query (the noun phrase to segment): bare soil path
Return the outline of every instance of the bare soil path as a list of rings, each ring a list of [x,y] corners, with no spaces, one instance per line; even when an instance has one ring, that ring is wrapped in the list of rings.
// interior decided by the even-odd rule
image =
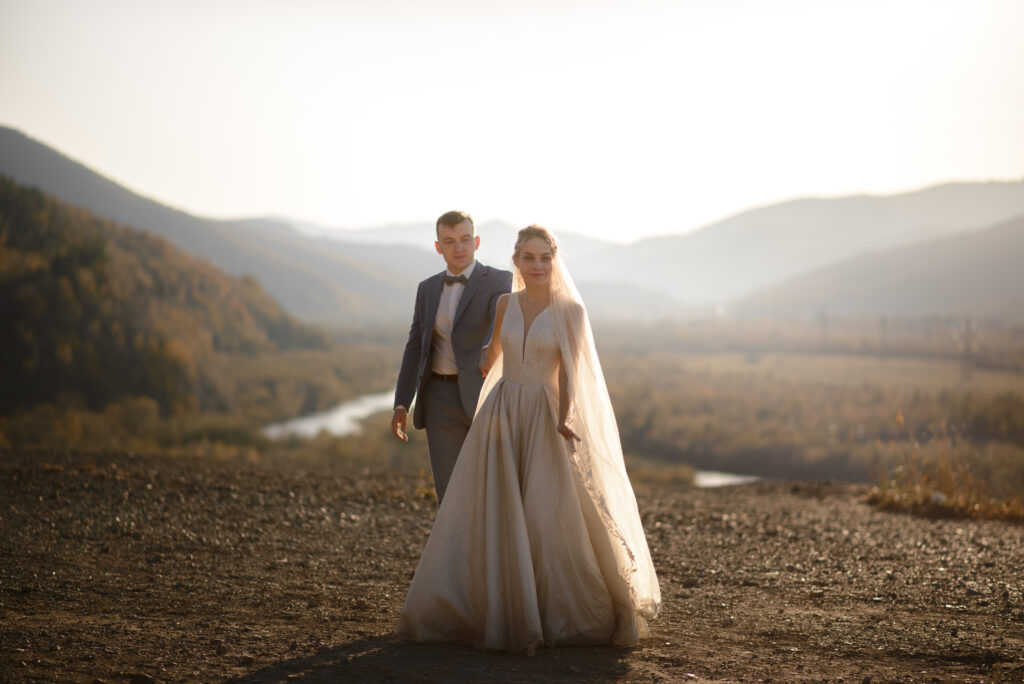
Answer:
[[[141,682],[160,681],[315,682],[348,681],[438,682],[913,681],[1024,681],[1024,528],[1006,523],[923,519],[877,511],[862,503],[864,486],[843,484],[762,483],[712,490],[643,489],[637,493],[663,590],[664,612],[652,625],[654,636],[636,648],[543,648],[533,657],[487,653],[460,646],[430,647],[400,642],[391,632],[433,517],[435,504],[424,498],[427,483],[413,473],[350,472],[337,464],[274,460],[225,462],[109,454],[0,452],[0,681]]]

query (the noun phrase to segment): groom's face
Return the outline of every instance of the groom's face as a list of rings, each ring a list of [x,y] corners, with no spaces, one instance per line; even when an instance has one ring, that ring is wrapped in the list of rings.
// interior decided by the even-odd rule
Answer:
[[[440,226],[437,231],[438,237],[435,246],[438,253],[442,255],[449,270],[454,274],[458,274],[474,262],[475,252],[479,246],[479,236],[474,235],[474,226],[468,221],[464,221],[454,226]]]

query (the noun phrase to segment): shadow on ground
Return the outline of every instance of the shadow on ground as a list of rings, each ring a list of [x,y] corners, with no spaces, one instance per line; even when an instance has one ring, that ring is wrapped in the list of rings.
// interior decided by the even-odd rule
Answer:
[[[264,684],[278,682],[394,681],[411,682],[473,681],[478,682],[588,682],[617,681],[628,672],[629,649],[606,647],[560,647],[556,649],[539,649],[532,657],[482,651],[466,646],[413,644],[392,635],[361,639],[322,649],[314,655],[282,661],[231,681],[240,684]]]

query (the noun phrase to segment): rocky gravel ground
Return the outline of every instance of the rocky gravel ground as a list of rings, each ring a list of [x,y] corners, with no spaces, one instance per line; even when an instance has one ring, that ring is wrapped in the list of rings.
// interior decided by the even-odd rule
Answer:
[[[664,606],[650,639],[635,648],[544,648],[532,657],[488,653],[461,646],[425,646],[400,642],[391,632],[435,511],[427,482],[415,473],[351,471],[338,464],[289,462],[272,458],[220,461],[109,454],[0,452],[0,681],[97,682],[208,681],[267,682],[393,681],[574,682],[777,681],[1024,681],[1024,528],[1006,523],[924,519],[877,511],[862,502],[867,489],[859,485],[767,482],[719,489],[643,488],[637,493],[662,587]]]

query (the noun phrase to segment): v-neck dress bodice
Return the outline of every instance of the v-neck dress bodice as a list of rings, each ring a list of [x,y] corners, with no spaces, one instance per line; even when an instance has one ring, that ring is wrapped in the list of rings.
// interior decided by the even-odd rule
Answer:
[[[517,293],[510,298],[500,333],[500,337],[503,353],[503,379],[517,384],[534,385],[543,385],[552,388],[556,387],[560,356],[559,346],[549,306],[536,314],[528,330]]]

